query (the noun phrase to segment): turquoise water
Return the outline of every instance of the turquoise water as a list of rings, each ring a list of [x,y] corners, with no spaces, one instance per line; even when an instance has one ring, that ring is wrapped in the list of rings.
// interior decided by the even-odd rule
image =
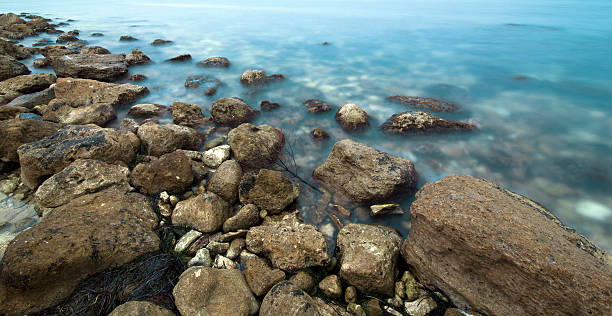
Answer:
[[[582,1],[348,1],[259,1],[256,5],[248,1],[213,2],[192,0],[168,4],[158,1],[107,1],[100,3],[69,1],[0,1],[3,12],[26,12],[38,14],[58,22],[74,19],[64,30],[78,29],[88,44],[104,46],[114,53],[127,53],[138,47],[157,63],[132,67],[130,73],[142,73],[150,78],[143,83],[153,92],[141,101],[170,105],[174,100],[195,103],[206,109],[219,97],[238,96],[257,109],[261,99],[281,103],[280,109],[262,113],[254,123],[267,123],[282,129],[296,145],[296,160],[303,177],[308,178],[315,167],[323,162],[336,140],[351,138],[413,161],[423,183],[451,174],[468,174],[493,180],[542,203],[567,223],[608,251],[612,250],[612,98],[611,84],[612,80],[612,2],[600,0]],[[442,98],[455,103],[463,110],[458,113],[440,115],[446,118],[471,121],[480,127],[475,133],[410,136],[387,136],[377,128],[392,114],[408,110],[404,106],[385,102],[385,97],[396,94]],[[301,104],[307,98],[321,98],[337,108],[346,103],[355,103],[367,111],[371,118],[371,127],[363,132],[344,132],[333,118],[334,113],[309,114]],[[239,84],[240,74],[249,67],[286,75],[287,80],[255,91]],[[182,85],[189,75],[210,75],[226,83],[213,97],[204,96],[203,90],[189,90]],[[229,69],[202,69],[194,64],[210,56],[227,56],[233,64]],[[333,137],[329,142],[315,143],[308,134],[315,127],[323,128]],[[406,233],[408,216],[377,219],[397,227]],[[190,53],[195,60],[180,64],[169,64],[162,61],[182,53]],[[156,38],[174,40],[174,44],[163,46],[148,45]],[[132,35],[140,40],[135,42],[118,42],[120,35]],[[329,218],[321,223],[326,230],[330,229]],[[30,44],[41,38],[28,38],[23,43]],[[105,33],[103,37],[90,37],[93,32]],[[408,209],[410,199],[402,204]],[[55,36],[40,36],[54,40]]]

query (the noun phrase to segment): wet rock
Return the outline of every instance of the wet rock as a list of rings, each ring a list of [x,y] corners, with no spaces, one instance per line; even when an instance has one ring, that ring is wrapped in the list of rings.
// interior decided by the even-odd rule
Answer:
[[[190,230],[190,231],[184,234],[178,241],[175,246],[174,251],[178,253],[181,253],[188,249],[193,242],[197,240],[201,235],[202,237],[202,233],[196,230]]]
[[[168,107],[157,104],[145,103],[137,104],[131,107],[129,111],[128,110],[128,115],[135,117],[146,117],[161,116],[170,113],[170,109]]]
[[[311,133],[312,137],[316,140],[320,140],[327,139],[329,138],[329,134],[325,131],[319,128],[314,128]]]
[[[341,278],[358,289],[365,292],[372,292],[387,295],[393,295],[395,285],[394,281],[397,274],[397,263],[402,239],[393,228],[378,225],[356,224],[348,224],[341,229],[337,237],[337,256],[339,260]]]
[[[7,55],[19,60],[27,58],[31,55],[29,51],[24,47],[19,45],[13,44],[12,42],[0,39],[0,55]]]
[[[172,223],[175,225],[185,225],[207,233],[216,231],[220,229],[225,221],[232,215],[230,206],[227,202],[217,195],[211,192],[205,192],[201,194],[190,198],[177,204],[172,215]]]
[[[120,36],[120,41],[136,41],[137,39],[132,36],[128,35],[122,35],[124,36]]]
[[[385,200],[399,193],[415,191],[417,183],[417,175],[413,164],[409,160],[382,152],[363,144],[350,140],[342,140],[335,144],[325,163],[314,170],[313,178],[326,187],[353,201],[360,203]]]
[[[416,96],[405,96],[396,95],[385,98],[392,102],[401,104],[412,107],[417,108],[439,112],[457,112],[458,110],[457,106],[454,104],[446,101],[433,98],[420,97]]]
[[[21,177],[24,184],[33,189],[43,182],[44,178],[60,171],[77,159],[95,159],[110,163],[129,163],[134,159],[140,147],[140,142],[134,134],[129,133],[123,134],[112,128],[100,128],[94,125],[69,125],[63,127],[53,134],[40,140],[22,145],[18,148],[18,152],[21,169]]]
[[[242,169],[239,164],[239,163],[234,160],[227,160],[220,165],[212,176],[207,184],[207,190],[217,194],[225,200],[232,204],[238,199],[238,189],[242,176]]]
[[[118,106],[133,102],[139,97],[149,93],[149,91],[146,87],[129,84],[115,84],[86,79],[62,78],[58,78],[55,87],[55,98],[69,101],[68,103],[77,107],[87,105],[99,103],[106,103],[112,106]]]
[[[46,58],[38,58],[34,60],[33,65],[36,68],[45,68],[50,66],[50,60]]]
[[[371,212],[370,212],[372,216],[378,216],[390,214],[400,215],[404,214],[404,212],[399,205],[399,204],[392,203],[390,204],[385,204],[371,205],[370,208]]]
[[[96,33],[92,33],[91,36],[94,37],[101,37],[105,35],[103,33],[95,32]]]
[[[263,296],[276,284],[284,280],[285,278],[285,272],[279,269],[272,269],[265,260],[260,258],[253,258],[246,263],[244,272],[248,284],[250,288],[256,296]]]
[[[203,61],[197,63],[197,66],[208,67],[224,67],[226,68],[230,66],[230,61],[225,57],[210,57]]]
[[[166,191],[172,194],[177,194],[182,193],[191,187],[194,178],[192,172],[190,159],[179,151],[161,155],[159,158],[151,157],[150,161],[138,164],[133,170],[130,176],[131,183],[143,193],[151,195],[161,191]]]
[[[467,315],[476,316],[483,316],[482,314],[472,311],[467,311],[465,312],[459,309],[455,308],[450,308],[445,311],[444,316],[465,316],[467,313]]]
[[[202,145],[205,140],[205,135],[202,133],[192,128],[173,124],[160,125],[152,122],[147,122],[139,127],[138,132],[138,136],[141,140],[146,154],[154,156],[158,156],[172,152],[178,149],[197,150]]]
[[[90,79],[109,82],[114,81],[128,72],[125,55],[107,54],[75,54],[73,55],[67,55],[56,58],[52,61],[52,66],[58,77],[66,77]]]
[[[128,179],[130,172],[128,168],[122,166],[109,164],[98,160],[86,159],[80,159],[75,161],[62,170],[43,182],[38,188],[35,193],[35,203],[41,208],[51,208],[60,206],[66,204],[74,199],[84,195],[97,192],[112,187],[118,192],[128,192],[132,190]]]
[[[141,51],[138,49],[134,49],[131,53],[126,56],[125,61],[128,67],[129,66],[144,64],[147,64],[152,62],[150,58]]]
[[[246,237],[247,249],[253,253],[265,255],[272,263],[276,267],[288,272],[292,272],[309,267],[324,266],[328,263],[329,259],[327,252],[327,244],[323,235],[319,232],[315,226],[303,222],[296,213],[284,216],[278,221],[267,220],[260,226],[251,227]]]
[[[181,276],[173,291],[176,305],[182,316],[213,315],[226,316],[244,316],[256,314],[259,308],[259,304],[251,292],[241,271],[236,269],[220,269],[192,267],[185,271]]]
[[[204,115],[201,109],[198,105],[181,102],[172,102],[172,117],[175,124],[190,126],[196,126],[211,120],[211,118]]]
[[[208,76],[194,75],[196,76],[191,76],[187,77],[184,84],[185,88],[197,88],[201,86],[205,88],[215,89],[223,85],[223,82],[215,78]],[[205,95],[211,95],[215,93],[207,94]]]
[[[173,42],[173,41],[170,40],[156,39],[150,44],[155,46],[169,44]]]
[[[16,106],[3,105],[5,106],[0,106],[0,121],[5,120],[16,118],[22,113],[28,113],[29,111],[30,110],[24,107]]]
[[[285,138],[282,132],[272,126],[266,125],[255,126],[249,123],[245,123],[232,130],[228,134],[228,141],[235,159],[243,166],[250,168],[265,167],[270,165],[275,161],[280,158],[285,142]]]
[[[222,125],[236,126],[249,121],[256,116],[259,112],[247,104],[240,98],[232,97],[234,98],[222,98],[214,102],[211,107],[210,112],[215,123]]]
[[[69,32],[65,33],[60,34],[56,40],[56,43],[62,43],[75,42],[79,41],[79,39],[76,34]]]
[[[428,113],[419,111],[408,111],[392,115],[381,127],[384,132],[395,134],[399,133],[406,134],[414,134],[430,132],[445,132],[463,130],[473,130],[477,128],[474,125],[467,123],[446,120]]]
[[[306,106],[307,110],[312,113],[316,113],[330,111],[331,107],[325,102],[321,100],[317,99],[309,99],[303,102],[304,106]]]
[[[435,301],[430,297],[426,296],[411,302],[405,302],[404,305],[406,313],[411,316],[423,316],[427,315],[436,309],[437,305]]]
[[[69,100],[61,99],[53,99],[48,105],[39,107],[39,111],[43,116],[44,120],[65,124],[81,125],[90,124],[94,124],[101,126],[115,119],[116,117],[116,110],[110,105],[106,103],[99,103],[77,107],[71,104]]]
[[[262,302],[259,315],[262,316],[274,316],[278,315],[295,316],[320,316],[319,309],[315,300],[305,292],[290,282],[282,282],[275,285],[267,294]]]
[[[204,248],[200,248],[192,259],[190,259],[187,265],[189,267],[211,267],[213,263],[208,249]]]
[[[260,106],[261,110],[270,110],[275,109],[280,107],[280,104],[275,102],[271,102],[267,100],[263,100],[262,102],[261,100]]]
[[[205,143],[205,148],[206,150],[211,149],[220,145],[222,145],[226,138],[226,136],[220,136],[222,137],[217,137],[210,140]]]
[[[259,214],[259,210],[256,205],[252,204],[247,204],[240,209],[237,214],[231,217],[223,223],[223,229],[224,232],[236,231],[242,229],[247,229],[258,224],[260,220]]]
[[[230,155],[230,145],[221,145],[210,149],[203,153],[202,158],[203,163],[207,166],[211,168],[216,168],[220,166],[222,162],[228,159]]]
[[[50,85],[49,87],[41,91],[27,94],[21,95],[15,98],[6,105],[10,106],[23,107],[31,109],[38,105],[43,105],[48,104],[51,100],[55,98],[55,85]]]
[[[0,55],[0,81],[2,81],[14,77],[21,75],[25,75],[30,73],[30,70],[24,65],[18,61],[14,58],[6,55]]]
[[[0,83],[0,93],[4,93],[4,91],[14,91],[22,94],[26,94],[41,91],[47,88],[56,81],[56,77],[54,75],[47,73],[39,73],[41,74],[22,75],[5,80]]]
[[[112,189],[80,197],[50,212],[36,225],[18,235],[10,244],[6,251],[2,266],[0,286],[0,310],[9,314],[28,314],[57,304],[71,293],[80,281],[91,275],[111,267],[115,267],[127,263],[144,254],[158,250],[160,241],[153,229],[157,224],[157,218],[146,198],[140,194],[119,192]]]
[[[138,82],[143,81],[147,79],[147,76],[146,76],[142,74],[133,74],[135,75],[131,75],[128,79],[129,81]]]
[[[147,301],[130,301],[115,308],[108,316],[177,316],[173,312],[167,309]]]
[[[8,120],[0,121],[0,160],[7,162],[18,162],[19,158],[17,152],[17,148],[24,144],[33,142],[42,139],[55,133],[60,127],[60,125],[55,123],[32,119],[12,119]]]
[[[411,206],[412,228],[409,236],[402,246],[402,255],[414,269],[422,284],[441,289],[457,307],[468,310],[476,310],[488,315],[585,314],[609,314],[612,278],[612,267],[605,263],[604,252],[587,239],[562,223],[556,216],[536,202],[506,189],[495,183],[469,176],[448,176],[439,181],[427,184],[417,193],[417,197]]]
[[[51,40],[47,39],[42,39],[31,45],[34,47],[47,46],[53,44],[51,43],[55,43]]]
[[[269,214],[276,214],[281,212],[295,200],[299,197],[299,186],[292,183],[290,179],[281,172],[272,170],[261,169],[256,176],[246,175],[246,178],[241,181],[239,189],[240,203],[247,204],[251,203],[256,205],[261,209],[267,210]]]
[[[242,84],[250,86],[256,86],[265,84],[267,81],[267,76],[265,71],[261,70],[253,70],[249,69],[244,72],[241,76],[240,80]]]
[[[171,62],[181,62],[191,60],[191,58],[192,58],[190,54],[182,54],[166,60],[166,61]]]
[[[44,56],[48,63],[50,63],[55,59],[63,56],[77,53],[74,50],[67,47],[63,45],[55,45],[53,46],[47,46],[43,48],[41,53]]]
[[[319,289],[323,292],[323,294],[329,297],[334,299],[338,299],[342,297],[342,286],[340,280],[337,275],[329,275],[322,280],[318,285]]]
[[[99,46],[86,46],[81,49],[80,54],[111,54],[111,52],[107,49],[103,47]]]
[[[369,125],[368,116],[366,112],[354,104],[345,104],[336,112],[335,119],[341,124],[344,129],[350,130],[354,130],[363,129]]]

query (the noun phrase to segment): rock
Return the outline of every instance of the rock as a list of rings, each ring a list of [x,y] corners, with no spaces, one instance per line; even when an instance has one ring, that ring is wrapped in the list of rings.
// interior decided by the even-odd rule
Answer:
[[[232,240],[228,249],[226,253],[226,256],[230,259],[234,260],[237,259],[242,251],[246,246],[246,242],[244,238],[237,238]]]
[[[399,133],[406,134],[416,134],[430,132],[445,132],[463,130],[473,130],[477,128],[474,125],[467,123],[446,120],[422,111],[407,111],[401,113],[392,115],[381,127],[384,132],[395,134]]]
[[[186,270],[181,276],[173,291],[176,305],[182,316],[216,315],[223,316],[243,316],[256,314],[259,308],[259,304],[251,292],[241,271],[236,269],[221,269],[192,267]]]
[[[211,168],[216,168],[220,166],[222,162],[228,159],[230,155],[230,145],[221,145],[210,149],[203,153],[202,158],[203,163],[207,166]]]
[[[68,203],[72,200],[81,196],[97,192],[112,187],[119,192],[128,192],[132,189],[129,183],[128,179],[130,172],[128,168],[122,166],[109,164],[98,160],[86,159],[80,159],[73,162],[62,170],[43,182],[38,188],[34,195],[36,204],[41,208],[51,208],[60,206]]]
[[[238,188],[242,175],[242,169],[238,163],[234,160],[227,160],[221,164],[217,170],[210,179],[207,185],[207,190],[217,194],[225,200],[232,204],[238,199]]]
[[[130,301],[115,308],[108,316],[176,316],[176,314],[169,310],[147,301]]]
[[[182,54],[166,60],[168,62],[181,62],[191,60],[191,55],[189,54]]]
[[[369,124],[368,120],[368,116],[366,112],[354,104],[345,104],[337,111],[335,115],[335,119],[341,124],[344,129],[351,130],[365,129]]]
[[[175,246],[174,251],[178,253],[181,253],[188,249],[191,244],[195,241],[201,236],[202,236],[202,233],[196,230],[190,230],[190,231],[183,235],[178,241]]]
[[[3,105],[5,106],[0,106],[0,121],[5,120],[16,118],[22,113],[27,113],[30,111],[27,108],[18,106],[13,106]]]
[[[266,124],[257,126],[247,123],[245,123],[232,130],[228,134],[228,143],[236,160],[244,167],[251,168],[265,167],[270,165],[275,161],[280,158],[285,142],[285,138],[282,132],[275,128]]]
[[[156,39],[150,44],[155,46],[169,44],[173,42],[173,41],[170,40]]]
[[[27,94],[21,95],[15,98],[6,105],[8,106],[23,107],[31,109],[38,105],[43,105],[48,104],[51,100],[55,98],[55,86],[54,84],[41,91]]]
[[[23,144],[37,141],[53,134],[60,128],[60,125],[55,123],[32,119],[11,119],[9,120],[0,121],[0,160],[7,162],[18,162],[19,158],[17,152],[17,148]]]
[[[329,275],[322,280],[318,285],[319,289],[327,296],[334,299],[338,299],[342,297],[342,286],[339,279],[337,275]]]
[[[183,225],[191,227],[203,232],[209,233],[214,232],[220,229],[225,221],[231,216],[231,210],[230,205],[217,195],[211,192],[206,192],[190,198],[177,204],[172,215],[172,223],[175,225]]]
[[[246,238],[247,249],[253,253],[265,255],[272,263],[276,267],[288,272],[294,272],[298,270],[310,267],[323,266],[327,265],[329,259],[327,251],[327,244],[323,236],[314,225],[305,224],[296,213],[282,217],[279,221],[268,221],[261,225],[250,228]]]
[[[197,88],[201,86],[205,88],[213,88],[215,89],[223,85],[223,82],[215,78],[209,76],[196,75],[187,77],[184,84],[185,88]],[[211,95],[215,93],[210,94],[205,95]]]
[[[230,66],[230,64],[229,60],[225,57],[210,57],[203,61],[197,63],[197,66],[208,67],[224,67],[226,68]]]
[[[147,64],[152,62],[150,58],[141,51],[138,49],[134,49],[131,53],[126,56],[125,61],[128,67],[129,66],[144,64]]]
[[[98,272],[127,263],[144,254],[158,250],[160,241],[153,229],[157,224],[157,218],[146,198],[140,194],[119,192],[111,189],[83,196],[73,200],[69,203],[53,210],[42,218],[38,224],[22,232],[9,244],[2,262],[0,289],[0,310],[8,314],[29,314],[57,304],[71,293],[80,281]]]
[[[308,293],[312,293],[314,289],[315,285],[315,281],[313,277],[308,273],[303,271],[300,271],[290,278],[289,282],[290,282],[302,290]]]
[[[423,316],[427,315],[436,309],[437,305],[435,301],[430,297],[426,296],[411,302],[405,302],[404,305],[406,313],[411,316]]]
[[[539,314],[604,315],[610,313],[612,284],[612,267],[605,262],[604,252],[583,236],[566,226],[548,210],[536,202],[506,189],[495,183],[469,176],[450,176],[436,182],[426,184],[418,193],[411,207],[412,227],[409,236],[402,246],[402,255],[413,268],[422,284],[441,289],[451,300],[454,305],[464,310],[476,310],[488,315],[534,315]]]
[[[46,67],[50,66],[50,60],[46,58],[38,58],[34,60],[33,65],[36,68],[46,68]]]
[[[145,103],[137,104],[131,107],[129,111],[128,110],[128,115],[135,117],[144,117],[161,116],[169,113],[171,111],[168,107],[157,104]]]
[[[303,102],[304,106],[306,106],[307,110],[312,113],[316,113],[330,111],[331,109],[330,105],[323,101],[318,99],[309,99]]]
[[[463,316],[467,315],[474,316],[483,316],[482,314],[472,311],[470,311],[464,312],[459,309],[455,308],[450,308],[445,311],[444,316]]]
[[[329,138],[329,134],[325,131],[319,128],[314,128],[311,133],[312,137],[316,140],[320,140],[327,139]]]
[[[178,125],[195,126],[211,120],[211,118],[204,115],[201,109],[198,105],[181,102],[173,102],[171,107],[172,113],[173,122]]]
[[[54,99],[47,105],[41,106],[38,110],[43,116],[44,120],[65,124],[81,125],[94,124],[102,126],[116,118],[116,110],[110,105],[106,103],[99,103],[77,107],[76,107],[67,100],[63,99]]]
[[[53,134],[40,140],[22,145],[18,148],[18,152],[21,169],[21,177],[24,184],[33,189],[41,183],[45,177],[55,174],[63,169],[76,159],[95,159],[110,163],[129,163],[134,159],[140,147],[140,142],[134,134],[129,133],[123,134],[112,128],[100,128],[94,125],[80,126],[67,125],[63,127]]]
[[[261,110],[270,110],[275,109],[280,107],[280,104],[275,102],[271,102],[267,100],[263,100],[262,102],[261,100],[260,106]]]
[[[133,74],[135,75],[131,75],[128,79],[129,81],[138,82],[143,81],[147,79],[147,76],[146,76],[142,74]]]
[[[0,81],[1,81],[21,75],[25,75],[30,73],[30,70],[26,66],[19,62],[15,58],[5,55],[0,55]]]
[[[111,54],[111,52],[107,49],[103,47],[99,46],[86,46],[81,49],[80,54]]]
[[[392,102],[401,104],[416,108],[434,111],[439,112],[456,112],[459,110],[455,104],[441,100],[433,98],[420,97],[416,96],[405,96],[396,95],[385,98]]]
[[[246,280],[250,288],[256,296],[263,296],[276,284],[284,280],[285,278],[285,272],[279,269],[272,269],[265,260],[260,258],[253,258],[246,263],[244,272],[245,274]]]
[[[91,36],[94,37],[101,37],[105,35],[103,33],[95,32],[96,33],[92,33]]]
[[[214,102],[211,107],[210,110],[214,122],[221,125],[235,126],[249,121],[256,116],[259,112],[251,107],[239,98],[234,97],[232,98],[222,98]]]
[[[7,55],[14,58],[18,60],[24,59],[30,57],[30,53],[26,48],[12,43],[12,42],[0,39],[0,55]]]
[[[73,33],[69,32],[65,33],[60,34],[56,40],[56,43],[62,43],[75,42],[79,41],[78,37]]]
[[[370,208],[372,217],[373,216],[378,216],[390,214],[400,215],[404,214],[404,212],[399,205],[400,204],[390,203],[392,204],[387,204],[371,205]]]
[[[267,76],[265,71],[261,70],[254,70],[248,69],[250,70],[247,70],[242,74],[240,79],[241,83],[250,86],[256,86],[265,84],[267,81]]]
[[[212,267],[218,269],[238,269],[238,267],[237,263],[228,258],[221,255],[217,255],[213,263]]]
[[[259,211],[256,205],[252,204],[247,204],[240,209],[237,214],[225,221],[223,225],[223,231],[225,232],[236,231],[242,229],[247,229],[258,224],[260,219],[259,215]]]
[[[56,81],[56,77],[54,75],[47,73],[39,73],[41,74],[23,75],[17,76],[0,82],[0,95],[11,94],[9,93],[14,92],[18,94],[15,96],[41,91],[47,88]],[[2,98],[4,102],[1,103],[6,104],[13,100],[7,100],[6,98]]]
[[[290,179],[285,176],[282,172],[273,170],[261,169],[256,176],[251,176],[247,175],[241,182],[239,189],[240,203],[247,204],[251,203],[256,205],[261,209],[267,210],[269,214],[276,214],[282,211],[296,199],[299,197],[299,186],[292,183]]]
[[[397,263],[402,239],[393,228],[378,225],[356,224],[348,224],[339,231],[336,245],[340,268],[339,276],[349,284],[364,292],[372,292],[390,296],[394,294],[395,280],[397,273]]]
[[[192,128],[173,124],[161,125],[151,122],[147,122],[139,127],[138,132],[138,136],[141,140],[146,154],[154,156],[159,156],[179,149],[194,150],[198,150],[202,145],[205,140],[205,135],[201,132]]]
[[[419,286],[416,280],[413,275],[409,271],[405,271],[403,276],[402,277],[401,281],[403,282],[404,286],[405,295],[403,295],[406,301],[413,301],[418,298],[419,294]]]
[[[204,248],[200,248],[196,253],[196,255],[191,259],[189,261],[187,265],[189,267],[211,267],[213,263],[208,249]]]
[[[136,41],[137,39],[129,35],[124,35],[122,36],[121,36],[119,40],[122,41]]]
[[[211,149],[220,145],[222,145],[226,138],[227,137],[223,136],[221,137],[217,137],[206,142],[204,147],[207,150]]]
[[[109,82],[114,81],[128,72],[125,55],[107,54],[75,54],[73,55],[67,55],[56,58],[52,61],[52,66],[58,77],[68,77],[90,79]]]
[[[220,242],[213,240],[208,243],[206,247],[212,255],[223,254],[225,254],[229,248],[230,244],[225,242]]]
[[[308,294],[290,282],[280,282],[273,287],[264,298],[262,302],[259,314],[261,316],[274,316],[278,315],[291,316],[317,316],[321,315],[316,301]]]
[[[344,295],[345,301],[345,302],[349,304],[351,303],[355,303],[357,299],[357,291],[355,287],[353,286],[348,286],[345,291],[345,297]]]
[[[145,194],[151,195],[162,191],[166,191],[173,194],[179,194],[184,192],[190,188],[194,179],[191,167],[191,160],[180,151],[176,151],[171,153],[165,154],[158,158],[152,157],[150,161],[141,163],[135,166],[130,176],[131,183],[141,192]]]
[[[316,168],[313,173],[313,178],[331,190],[342,195],[355,202],[362,203],[372,201],[381,201],[386,200],[397,194],[404,192],[413,192],[417,185],[417,175],[413,164],[409,160],[382,152],[363,144],[347,139],[336,143],[324,164]]]
[[[63,45],[55,45],[53,46],[48,46],[43,48],[41,53],[44,56],[48,63],[50,63],[55,59],[66,55],[75,54],[77,53],[73,50]]]

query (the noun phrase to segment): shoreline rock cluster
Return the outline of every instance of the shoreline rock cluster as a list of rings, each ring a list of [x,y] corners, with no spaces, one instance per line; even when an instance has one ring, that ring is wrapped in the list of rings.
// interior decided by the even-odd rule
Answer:
[[[49,46],[39,49],[56,74],[28,75],[16,58],[35,51],[3,40],[0,44],[0,101],[0,187],[4,193],[34,205],[41,221],[15,234],[2,234],[0,265],[0,315],[42,314],[68,301],[81,282],[101,273],[126,266],[149,254],[166,250],[183,262],[184,272],[171,282],[168,301],[157,295],[112,303],[112,315],[407,315],[414,316],[437,315],[604,315],[612,313],[612,268],[609,256],[583,236],[567,226],[540,204],[490,181],[455,174],[417,188],[418,174],[412,162],[349,139],[337,141],[327,158],[312,173],[313,184],[282,168],[286,138],[281,130],[266,124],[250,124],[259,112],[239,98],[221,98],[214,102],[207,117],[198,105],[176,101],[169,107],[147,103],[132,105],[129,115],[143,121],[126,118],[118,129],[103,127],[116,117],[117,108],[134,104],[149,91],[145,86],[112,83],[128,74],[130,65],[152,62],[137,48],[126,56],[97,48]],[[419,110],[395,114],[382,128],[391,134],[474,129],[472,124],[449,121]],[[410,235],[404,237],[392,227],[348,222],[354,207],[370,207],[372,216],[404,214],[394,199],[417,193],[409,211],[412,219]],[[326,215],[338,226],[336,238],[302,219],[297,201],[309,189],[326,209],[333,206],[343,219],[330,212]],[[55,31],[54,26],[37,16],[22,18],[14,14],[0,14],[0,34],[8,39]],[[353,103],[338,108],[335,117],[345,129],[358,130],[369,126],[367,113]],[[394,96],[391,101],[436,111],[456,111],[455,105],[435,99]],[[284,78],[281,74],[268,75],[262,70],[247,70],[237,82],[255,88]],[[333,107],[321,100],[309,99],[303,105],[312,113],[330,111]],[[226,68],[231,65],[225,57],[211,57],[197,66]],[[57,42],[78,43],[78,32],[60,34]],[[221,138],[207,139],[215,128],[228,132]],[[156,117],[172,115],[172,124],[159,124]],[[190,85],[202,84],[207,78],[191,78]],[[151,45],[169,45],[171,41],[157,39]],[[312,133],[317,138],[330,137],[321,130]],[[120,40],[129,42],[138,40],[127,35]],[[9,219],[0,229],[17,224]],[[181,55],[173,61],[185,61],[188,55]]]

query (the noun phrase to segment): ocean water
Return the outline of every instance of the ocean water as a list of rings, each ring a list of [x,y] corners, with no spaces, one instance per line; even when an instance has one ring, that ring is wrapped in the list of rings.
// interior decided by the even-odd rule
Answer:
[[[282,108],[260,114],[254,123],[267,123],[283,130],[295,150],[296,163],[303,178],[309,179],[313,169],[324,161],[336,140],[350,138],[413,161],[420,176],[420,185],[453,174],[468,174],[492,180],[542,203],[568,224],[608,251],[612,250],[612,80],[612,2],[607,0],[473,1],[430,0],[405,1],[227,1],[223,2],[186,0],[169,3],[160,1],[0,1],[2,12],[29,12],[61,22],[72,19],[62,30],[78,29],[88,45],[100,45],[115,53],[127,53],[138,47],[154,60],[152,65],[130,67],[130,74],[141,73],[149,77],[143,83],[152,93],[139,101],[169,105],[175,101],[197,103],[206,111],[213,101],[221,97],[238,96],[257,109],[261,100],[279,102]],[[470,121],[480,127],[477,132],[407,136],[383,134],[378,127],[392,114],[409,110],[406,106],[386,102],[385,97],[396,94],[441,98],[457,104],[462,110],[458,113],[438,115],[450,119]],[[321,114],[309,114],[301,103],[308,98],[320,98],[336,108],[347,103],[355,103],[368,112],[372,126],[363,132],[345,132],[334,120],[334,111]],[[270,73],[283,73],[287,79],[260,89],[245,88],[239,82],[240,74],[247,69],[263,69]],[[204,96],[202,89],[185,89],[184,82],[189,75],[208,75],[225,82],[213,97]],[[329,218],[314,214],[312,203],[318,198],[304,189],[300,205],[306,219],[321,226],[322,230],[331,235],[334,229]],[[227,56],[233,65],[228,69],[203,69],[194,64],[210,56]],[[408,214],[372,220],[395,226],[406,235],[410,225]],[[316,127],[323,128],[331,135],[330,141],[314,142],[309,132]],[[182,53],[189,53],[195,58],[191,62],[169,64],[162,61]],[[363,210],[355,210],[351,221],[372,221]],[[172,45],[150,46],[155,38],[173,40]],[[43,38],[55,40],[55,35],[24,39],[23,44],[31,44]],[[140,40],[133,42],[119,42],[120,35],[132,35]],[[121,109],[119,121],[109,124],[115,127],[126,114],[128,106]],[[49,70],[32,68],[33,58],[25,61],[35,73]],[[406,197],[401,204],[407,210],[412,199]],[[91,37],[93,32],[102,32],[104,37]]]

